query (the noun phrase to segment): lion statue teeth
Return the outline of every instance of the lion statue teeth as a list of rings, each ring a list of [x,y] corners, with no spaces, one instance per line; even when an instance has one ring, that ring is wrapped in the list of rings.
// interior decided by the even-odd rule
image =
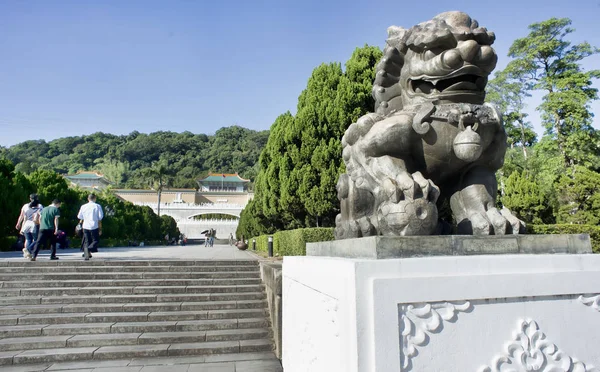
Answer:
[[[497,182],[494,174],[503,164],[506,147],[506,135],[500,115],[492,105],[484,104],[487,79],[497,63],[497,55],[491,46],[496,37],[463,12],[454,11],[440,14],[428,21],[407,29],[395,26],[388,28],[388,38],[382,59],[378,65],[373,88],[375,111],[360,118],[348,128],[342,139],[343,157],[347,172],[339,177],[337,188],[341,212],[336,218],[336,239],[377,235],[400,236],[437,234],[450,230],[438,218],[437,203],[448,199],[459,234],[494,235],[523,233],[524,224],[505,208],[496,209]]]

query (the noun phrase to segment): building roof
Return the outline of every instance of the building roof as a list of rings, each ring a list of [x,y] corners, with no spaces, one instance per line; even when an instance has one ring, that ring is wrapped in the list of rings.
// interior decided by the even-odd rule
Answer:
[[[87,180],[91,179],[96,180],[103,180],[107,182],[108,183],[110,183],[110,181],[104,177],[105,176],[101,174],[93,171],[81,171],[76,174],[72,175],[65,175],[64,177],[71,180],[81,180],[85,179]]]
[[[246,183],[250,182],[250,180],[242,178],[236,173],[232,174],[222,173],[209,173],[209,175],[203,179],[199,179],[198,182],[202,183],[207,182],[215,182],[242,183]]]

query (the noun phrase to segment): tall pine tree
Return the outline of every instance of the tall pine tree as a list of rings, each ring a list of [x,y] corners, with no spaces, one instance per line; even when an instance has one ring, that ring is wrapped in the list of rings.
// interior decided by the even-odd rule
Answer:
[[[260,168],[256,183],[257,192],[251,209],[246,210],[241,218],[238,234],[252,235],[282,229],[319,226],[333,226],[335,216],[339,210],[336,187],[339,174],[345,171],[341,155],[341,139],[348,126],[373,108],[374,101],[371,95],[372,84],[375,74],[375,66],[383,54],[377,47],[367,46],[355,50],[343,69],[340,63],[323,64],[314,69],[305,89],[299,96],[296,117],[288,113],[279,116],[271,128],[268,142],[260,157]],[[257,229],[257,221],[264,225]]]
[[[598,90],[592,87],[592,80],[600,77],[600,70],[583,71],[581,61],[591,55],[598,53],[598,49],[585,42],[574,45],[565,38],[575,30],[570,27],[572,20],[552,18],[529,26],[530,33],[526,37],[515,40],[509,50],[509,56],[513,58],[505,70],[508,75],[523,84],[526,90],[540,90],[544,92],[543,103],[537,108],[541,113],[543,123],[546,129],[546,134],[553,139],[566,167],[572,167],[576,164],[592,167],[598,163],[599,150],[598,143],[598,134],[592,126],[592,114],[590,110],[590,102],[598,98]]]

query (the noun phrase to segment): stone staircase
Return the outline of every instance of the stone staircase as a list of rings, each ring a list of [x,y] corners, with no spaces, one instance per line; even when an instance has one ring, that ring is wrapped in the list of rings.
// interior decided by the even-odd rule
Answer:
[[[193,356],[200,355],[272,351],[272,335],[268,318],[267,304],[257,262],[238,260],[210,261],[61,261],[32,262],[10,261],[0,262],[0,366],[36,363],[133,358]]]

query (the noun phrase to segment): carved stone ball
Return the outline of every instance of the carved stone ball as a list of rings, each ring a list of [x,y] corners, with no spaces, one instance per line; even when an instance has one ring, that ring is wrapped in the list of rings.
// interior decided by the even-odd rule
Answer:
[[[476,160],[481,156],[483,149],[481,143],[481,138],[479,134],[472,130],[471,126],[467,126],[465,130],[459,133],[455,138],[453,142],[453,148],[454,152],[458,159],[462,160],[466,162],[472,162]]]
[[[405,199],[396,203],[386,202],[380,205],[378,212],[379,230],[384,235],[408,236],[417,235],[428,235],[432,233],[437,226],[438,215],[436,205],[423,198],[413,200]]]
[[[243,239],[239,241],[235,244],[235,245],[238,249],[243,251],[248,249],[248,244]]]

